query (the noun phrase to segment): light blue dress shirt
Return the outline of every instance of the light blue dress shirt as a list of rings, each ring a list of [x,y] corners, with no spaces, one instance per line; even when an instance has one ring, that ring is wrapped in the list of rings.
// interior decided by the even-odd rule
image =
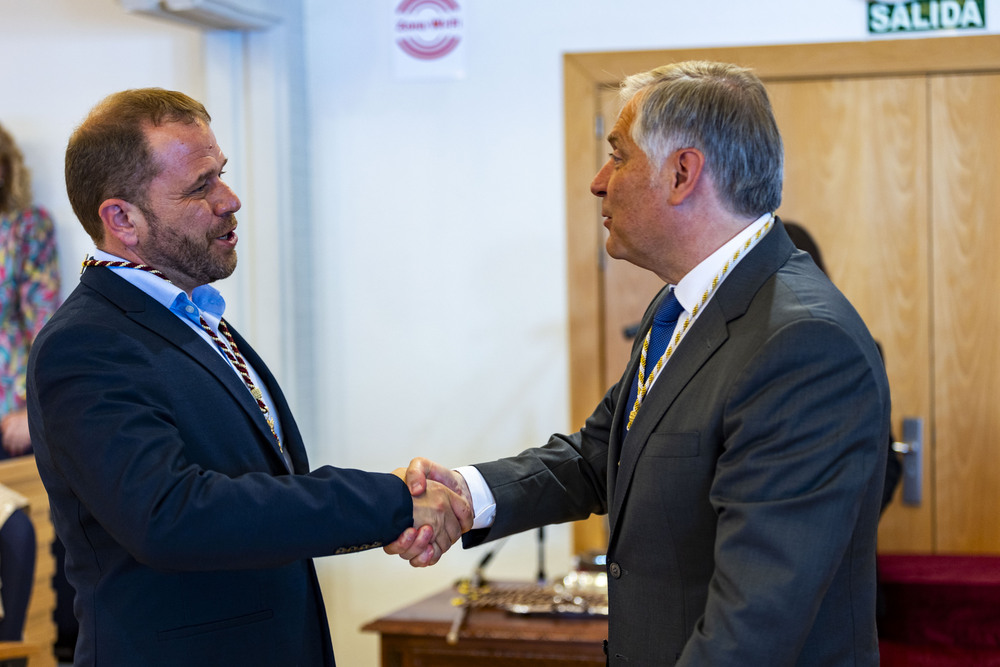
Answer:
[[[185,292],[169,281],[147,271],[126,267],[108,267],[115,273],[145,293],[175,314],[220,355],[243,382],[242,377],[226,356],[200,324],[201,317],[224,343],[229,344],[219,332],[219,324],[223,316],[226,304],[220,292],[207,284],[195,288],[189,298]],[[279,440],[283,437],[280,421],[275,410],[272,398],[257,372],[247,363],[248,372],[255,386],[261,391],[263,400],[274,423],[274,430]],[[121,258],[95,248],[91,254],[95,259],[105,261],[127,261]],[[293,469],[286,449],[282,448],[281,453],[289,470]]]

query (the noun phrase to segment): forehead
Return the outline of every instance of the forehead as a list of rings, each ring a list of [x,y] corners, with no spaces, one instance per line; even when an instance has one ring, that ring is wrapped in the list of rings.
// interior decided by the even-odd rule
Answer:
[[[634,96],[623,107],[611,131],[608,136],[608,141],[613,145],[618,147],[624,144],[633,143],[631,136],[631,128],[635,117],[636,101]]]
[[[211,128],[200,119],[190,123],[182,122],[169,122],[156,126],[148,126],[144,131],[155,161],[162,171],[191,170],[196,171],[210,167],[216,162],[224,159]]]

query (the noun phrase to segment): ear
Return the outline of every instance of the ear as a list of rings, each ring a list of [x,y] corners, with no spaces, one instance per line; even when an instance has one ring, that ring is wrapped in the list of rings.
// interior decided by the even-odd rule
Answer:
[[[663,169],[669,179],[667,186],[669,190],[668,202],[672,205],[678,205],[685,201],[696,189],[702,175],[705,163],[705,156],[698,148],[682,148],[671,154],[664,162]]]
[[[119,199],[108,199],[101,203],[99,210],[99,215],[103,223],[106,239],[113,239],[122,246],[127,248],[135,245],[139,242],[137,223],[145,220],[140,210],[127,201]]]

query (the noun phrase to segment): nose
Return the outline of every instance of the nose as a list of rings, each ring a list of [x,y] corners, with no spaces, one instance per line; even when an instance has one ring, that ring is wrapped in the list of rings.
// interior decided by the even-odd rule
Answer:
[[[220,180],[217,184],[213,209],[216,216],[223,217],[229,214],[234,213],[240,209],[242,204],[239,198],[228,184]]]
[[[592,180],[590,187],[592,194],[598,197],[605,197],[607,193],[607,185],[610,172],[612,165],[612,160],[609,158]]]

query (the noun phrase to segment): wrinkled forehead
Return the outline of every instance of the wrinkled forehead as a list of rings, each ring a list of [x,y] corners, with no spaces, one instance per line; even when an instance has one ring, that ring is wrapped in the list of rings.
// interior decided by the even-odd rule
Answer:
[[[185,163],[206,158],[222,158],[222,152],[209,125],[200,119],[192,122],[169,122],[145,128],[146,140],[155,161],[162,166]]]

